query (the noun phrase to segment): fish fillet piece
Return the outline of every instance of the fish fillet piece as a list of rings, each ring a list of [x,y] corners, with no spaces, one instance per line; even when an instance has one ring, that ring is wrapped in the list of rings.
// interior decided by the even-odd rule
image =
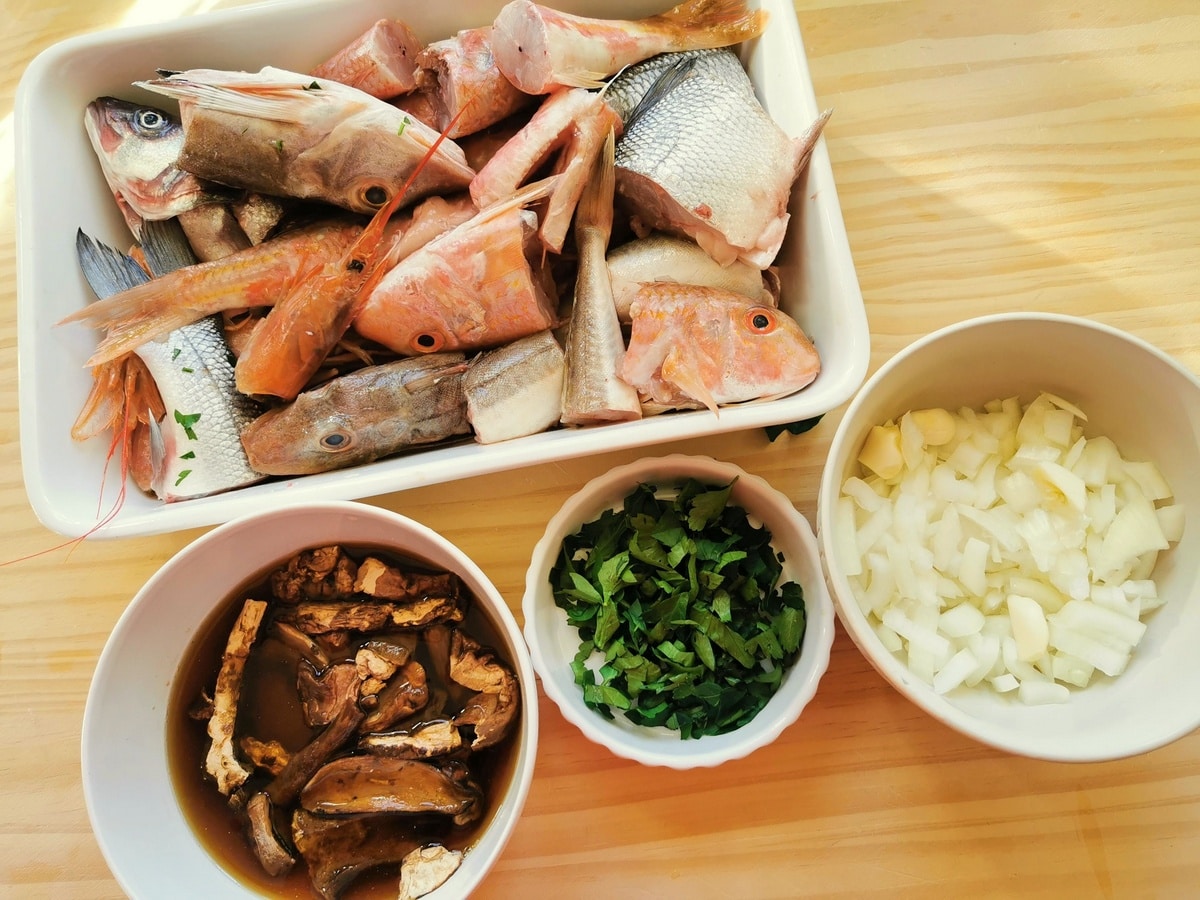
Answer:
[[[416,58],[422,48],[420,40],[408,25],[400,20],[383,18],[375,22],[363,33],[310,72],[316,78],[327,78],[363,91],[379,99],[387,100],[416,90]]]
[[[300,394],[292,403],[265,412],[242,432],[242,442],[252,466],[265,474],[291,476],[312,474],[370,462],[413,447],[470,432],[461,382],[466,366],[464,355],[447,352],[366,367],[331,380],[317,388]]]
[[[601,101],[597,94],[581,89],[563,88],[546,97],[525,126],[495,153],[471,181],[470,194],[480,209],[502,201],[514,193],[555,151],[563,146],[576,120],[593,112]]]
[[[440,131],[448,129],[447,134],[453,139],[481,131],[529,105],[536,98],[518,89],[496,68],[490,40],[492,30],[490,26],[461,31],[451,38],[431,43],[420,52],[417,58],[416,81],[421,91],[429,96],[433,110],[432,125]]]
[[[663,282],[643,285],[631,304],[632,330],[621,373],[624,380],[636,388],[645,400],[670,408],[691,408],[700,403],[715,412],[723,405],[793,393],[813,382],[820,370],[820,360],[816,349],[796,321],[779,309],[760,305],[742,295],[720,289]]]
[[[530,259],[541,254],[536,241],[537,215],[523,206],[548,196],[558,181],[553,176],[522,189],[508,201],[489,207],[410,254],[387,272],[365,300],[352,325],[360,336],[377,342],[402,355],[493,347],[553,326],[557,320],[555,304],[542,282],[542,270],[535,271]]]
[[[391,104],[355,88],[329,80],[266,66],[257,73],[194,69],[135,84],[139,87],[177,99],[185,135],[179,166],[203,178],[253,191],[331,203],[358,213],[372,214],[389,202],[439,138],[439,133]],[[474,175],[461,150],[451,141],[444,141],[406,193],[405,204],[435,193],[445,193],[465,187]]]
[[[656,229],[689,236],[722,265],[741,259],[762,269],[773,263],[784,238],[789,220],[788,205],[792,188],[821,130],[793,140],[770,118],[755,96],[753,86],[736,55],[728,50],[713,50],[684,59],[672,67],[669,57],[654,63],[668,66],[631,115],[616,152],[617,190],[646,229]]]
[[[614,134],[609,130],[601,155],[596,161],[577,210],[575,232],[579,261],[574,295],[566,342],[566,378],[563,390],[561,422],[567,425],[583,425],[604,422],[633,420],[641,417],[641,404],[636,390],[619,377],[625,354],[625,345],[613,298],[611,283],[605,257],[612,229],[614,178],[613,166]]]
[[[549,198],[542,216],[539,236],[545,248],[556,254],[561,253],[587,179],[601,153],[607,134],[620,132],[622,124],[618,115],[604,100],[598,97],[595,109],[584,116],[576,118],[568,130],[567,141],[556,162],[554,172],[562,177]],[[611,208],[611,196],[608,201]]]
[[[777,280],[773,275],[739,260],[725,266],[718,263],[692,240],[656,232],[643,237],[632,240],[610,251],[607,260],[618,317],[622,322],[630,322],[630,305],[643,283],[662,281],[721,288],[739,293],[764,305],[777,306],[778,302],[774,292]]]
[[[501,9],[493,23],[492,45],[497,66],[512,83],[527,93],[542,94],[562,85],[593,88],[624,67],[664,52],[730,46],[758,36],[766,28],[767,14],[762,10],[751,10],[745,0],[688,0],[660,14],[634,21],[582,17],[561,12],[524,0],[514,0]]]
[[[468,415],[478,443],[492,443],[538,433],[558,423],[561,413],[562,393],[565,374],[565,355],[553,333],[547,329],[492,350],[481,353],[474,358],[464,378]]]

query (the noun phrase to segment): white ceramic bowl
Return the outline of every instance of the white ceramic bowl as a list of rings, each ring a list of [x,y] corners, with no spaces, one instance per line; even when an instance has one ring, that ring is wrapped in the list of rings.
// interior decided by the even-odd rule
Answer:
[[[1139,338],[1088,319],[1049,314],[1018,313],[977,318],[944,328],[909,345],[877,370],[850,404],[834,435],[819,492],[818,535],[832,595],[843,626],[868,660],[904,696],[946,724],[989,745],[1023,755],[1062,761],[1093,761],[1128,756],[1166,744],[1200,725],[1194,686],[1200,683],[1200,604],[1200,434],[1200,379],[1166,354]],[[1075,403],[1089,416],[1085,434],[1110,436],[1126,459],[1155,461],[1188,513],[1182,541],[1160,557],[1154,576],[1166,605],[1146,616],[1148,628],[1127,669],[1114,680],[1100,677],[1063,704],[1029,706],[987,690],[961,687],[943,696],[910,674],[902,660],[885,649],[856,602],[833,540],[841,484],[858,470],[857,456],[870,427],[920,407],[978,408],[988,401],[1016,395],[1026,404],[1044,389]]]
[[[257,70],[266,64],[302,71],[318,63],[381,17],[403,18],[427,42],[492,21],[504,0],[425,4],[404,0],[285,0],[69,39],[38,55],[21,78],[15,105],[18,263],[20,429],[25,484],[34,512],[47,527],[75,537],[95,525],[97,497],[104,480],[105,439],[74,443],[68,433],[90,387],[90,374],[82,365],[96,344],[96,334],[84,326],[53,327],[57,321],[93,299],[73,259],[76,228],[119,247],[129,239],[81,124],[85,105],[100,94],[168,106],[171,101],[129,87],[158,68],[210,67]],[[792,194],[792,223],[778,262],[785,310],[796,317],[821,353],[823,368],[815,382],[791,397],[724,410],[718,417],[704,410],[582,430],[560,430],[487,446],[472,443],[426,450],[346,470],[275,481],[216,496],[165,505],[132,489],[119,514],[94,536],[113,537],[165,532],[213,524],[257,510],[283,496],[296,500],[354,499],[501,470],[628,447],[815,418],[847,401],[862,382],[869,362],[869,332],[824,140]],[[766,34],[743,47],[742,56],[766,108],[789,134],[800,135],[819,113],[792,4],[783,0],[749,0],[771,13]],[[570,12],[617,18],[641,17],[666,9],[667,0],[560,0],[554,6]],[[112,466],[103,497],[116,497],[119,467]]]
[[[550,520],[533,553],[527,575],[523,601],[524,633],[543,689],[564,714],[587,737],[618,755],[646,764],[682,769],[715,765],[744,756],[774,741],[786,727],[794,723],[813,696],[828,666],[834,626],[834,610],[822,577],[815,537],[807,519],[797,511],[788,498],[764,480],[731,464],[697,456],[672,455],[659,458],[647,458],[616,468],[592,480],[570,498]],[[798,658],[785,675],[777,692],[751,721],[733,732],[685,740],[671,728],[637,726],[618,713],[611,721],[585,706],[581,689],[574,681],[570,664],[580,645],[579,634],[553,599],[549,575],[565,538],[609,508],[619,508],[624,498],[642,483],[670,486],[692,477],[713,485],[726,483],[737,477],[730,501],[767,526],[775,546],[784,556],[784,576],[802,585],[808,622]]]
[[[83,787],[90,819],[104,856],[122,889],[132,898],[253,897],[262,896],[222,868],[203,847],[181,809],[171,782],[166,749],[168,700],[183,656],[194,636],[219,603],[249,579],[304,548],[337,543],[391,547],[458,574],[491,619],[521,682],[521,714],[511,782],[497,803],[493,819],[464,857],[459,870],[430,897],[463,897],[479,884],[500,854],[521,814],[534,770],[538,732],[538,699],[527,649],[508,606],[488,578],[469,558],[439,534],[401,515],[359,503],[334,501],[290,506],[227,523],[205,534],[174,556],[139,591],[117,623],[101,655],[87,699],[82,734]]]

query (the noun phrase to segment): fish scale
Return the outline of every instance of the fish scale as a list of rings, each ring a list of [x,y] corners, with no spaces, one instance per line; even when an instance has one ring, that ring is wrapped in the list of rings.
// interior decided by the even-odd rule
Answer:
[[[772,120],[755,97],[753,86],[736,55],[725,49],[682,56],[670,54],[656,64],[668,63],[628,116],[627,128],[616,149],[617,191],[648,226],[690,236],[720,262],[728,263],[740,258],[763,269],[772,263],[783,240],[788,220],[787,204],[801,161],[802,147]],[[681,57],[690,68],[665,86],[672,61]],[[647,76],[644,70],[627,75],[631,81]]]

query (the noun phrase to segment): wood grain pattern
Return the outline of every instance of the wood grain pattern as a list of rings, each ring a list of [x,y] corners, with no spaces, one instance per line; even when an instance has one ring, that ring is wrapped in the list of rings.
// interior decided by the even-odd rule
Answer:
[[[991,4],[938,0],[795,0],[820,104],[836,110],[826,135],[872,331],[872,371],[910,340],[941,326],[979,313],[1025,309],[1080,313],[1139,334],[1200,372],[1200,7],[1192,0],[1012,0]],[[1131,760],[1075,766],[1022,759],[985,747],[940,726],[890,689],[839,630],[827,676],[804,717],[769,748],[715,770],[679,773],[641,768],[590,744],[544,698],[538,768],[524,817],[479,896],[502,898],[556,890],[569,897],[1193,897],[1200,888],[1200,733]],[[130,597],[162,562],[201,532],[84,545],[0,570],[0,895],[103,899],[120,895],[91,833],[80,787],[79,736],[88,683],[103,642]],[[0,526],[5,560],[43,550],[58,540],[35,520],[23,492],[18,445],[12,105],[19,74],[37,51],[63,38],[136,17],[194,13],[212,4],[191,0],[174,6],[107,0],[49,4],[6,0],[0,50]],[[374,498],[441,531],[479,562],[519,614],[525,560],[553,510],[587,478],[639,454],[630,451]],[[813,517],[818,476],[840,409],[807,435],[770,443],[760,431],[662,446],[729,459],[767,478]]]

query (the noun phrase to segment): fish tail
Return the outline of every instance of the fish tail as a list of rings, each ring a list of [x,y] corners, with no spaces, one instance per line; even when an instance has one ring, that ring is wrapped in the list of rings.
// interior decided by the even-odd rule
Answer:
[[[601,152],[593,164],[590,177],[579,199],[576,209],[576,231],[589,231],[598,235],[606,245],[612,230],[614,212],[613,208],[615,187],[615,130],[609,128]]]
[[[767,28],[768,12],[762,9],[750,9],[745,0],[686,0],[661,15],[660,20],[667,29],[674,31],[679,42],[677,49],[704,49],[728,46],[758,37]]]

